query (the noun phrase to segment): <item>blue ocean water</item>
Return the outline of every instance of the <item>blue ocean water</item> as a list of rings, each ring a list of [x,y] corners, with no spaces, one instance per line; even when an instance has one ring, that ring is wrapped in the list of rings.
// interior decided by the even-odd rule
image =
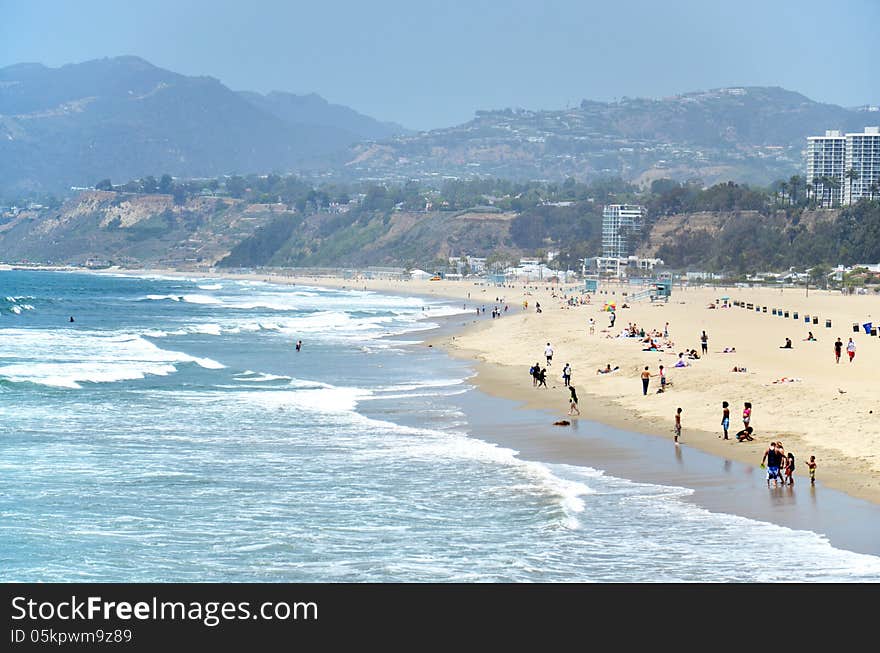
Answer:
[[[434,300],[240,281],[0,270],[0,581],[369,581],[880,581],[880,558],[834,548],[822,535],[708,511],[685,500],[691,490],[617,478],[597,469],[522,461],[514,451],[483,441],[462,408],[471,371],[466,364],[416,344],[437,317],[458,313],[462,307]],[[767,551],[786,565],[767,565]]]

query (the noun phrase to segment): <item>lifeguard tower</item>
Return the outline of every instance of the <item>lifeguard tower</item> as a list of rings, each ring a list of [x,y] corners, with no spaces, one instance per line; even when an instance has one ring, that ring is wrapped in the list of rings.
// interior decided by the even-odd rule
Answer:
[[[628,301],[639,301],[650,298],[651,302],[662,300],[667,303],[672,292],[672,281],[659,281],[653,283],[646,289],[628,297]]]

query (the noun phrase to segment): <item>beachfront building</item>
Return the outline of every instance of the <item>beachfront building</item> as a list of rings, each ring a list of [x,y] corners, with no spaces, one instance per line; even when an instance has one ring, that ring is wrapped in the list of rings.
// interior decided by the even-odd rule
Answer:
[[[645,212],[643,206],[613,204],[604,206],[602,228],[602,246],[604,258],[624,258],[632,254],[635,247],[634,238],[638,236],[641,231]]]
[[[634,256],[626,257],[597,257],[589,259],[591,271],[594,270],[604,277],[622,278],[627,277],[647,277],[653,275],[655,267],[664,265],[664,260],[657,258],[645,258]]]
[[[634,252],[636,241],[644,223],[645,211],[643,207],[638,205],[613,204],[604,206],[603,212],[602,233],[602,256],[597,259],[598,272],[603,275],[617,277],[624,276],[626,268],[630,265],[630,257]]]
[[[846,133],[846,138],[843,192],[844,204],[848,205],[856,202],[862,198],[871,198],[880,197],[878,190],[880,183],[880,126],[865,127],[862,133]],[[853,171],[852,178],[847,177],[849,171]]]
[[[839,130],[827,130],[824,136],[815,136],[807,138],[807,168],[806,183],[812,186],[814,196],[818,204],[825,208],[830,208],[841,204],[844,185],[846,138]]]
[[[817,203],[826,208],[854,203],[863,198],[876,198],[880,196],[880,127],[865,127],[864,132],[844,134],[837,130],[827,130],[824,136],[815,136],[807,138],[807,168],[806,183],[812,186]]]

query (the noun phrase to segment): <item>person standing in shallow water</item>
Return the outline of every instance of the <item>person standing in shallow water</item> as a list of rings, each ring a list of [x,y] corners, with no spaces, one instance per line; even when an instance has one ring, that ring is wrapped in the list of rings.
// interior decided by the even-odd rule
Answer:
[[[681,434],[681,418],[682,408],[678,407],[676,411],[675,417],[674,432],[674,442],[677,446],[679,443],[679,438]]]
[[[295,349],[298,352],[300,352],[302,347],[302,341],[300,340],[298,340],[296,344]]]

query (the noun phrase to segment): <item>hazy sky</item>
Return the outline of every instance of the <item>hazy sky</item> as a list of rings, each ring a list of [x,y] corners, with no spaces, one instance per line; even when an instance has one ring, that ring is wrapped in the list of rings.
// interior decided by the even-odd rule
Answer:
[[[0,67],[18,62],[40,62],[50,66],[124,54],[138,55],[159,66],[190,75],[211,75],[235,90],[313,92],[378,118],[421,129],[453,125],[470,119],[476,109],[515,107],[553,109],[578,104],[582,98],[608,100],[625,96],[660,96],[731,85],[777,85],[818,100],[848,106],[880,102],[880,0],[738,0],[729,3],[710,0],[496,0],[401,1],[395,0],[275,0],[0,0]]]

